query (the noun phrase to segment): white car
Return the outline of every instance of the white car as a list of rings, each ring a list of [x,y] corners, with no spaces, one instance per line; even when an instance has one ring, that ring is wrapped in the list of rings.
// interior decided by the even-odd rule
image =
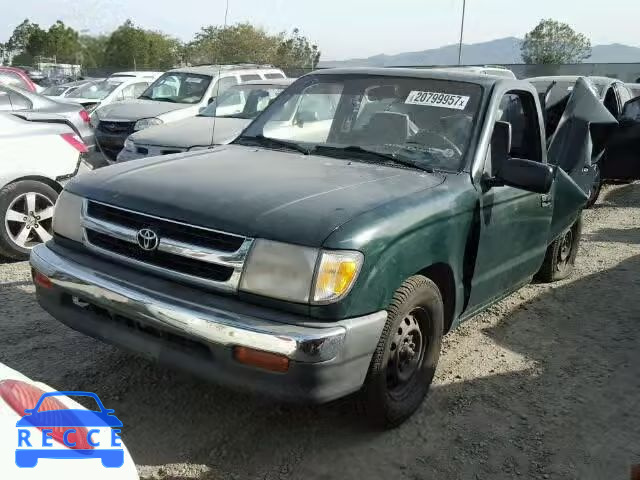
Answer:
[[[50,122],[64,122],[64,118],[49,113],[47,123],[41,115],[37,121],[28,121],[8,113],[0,113],[0,256],[16,259],[27,259],[31,249],[37,244],[51,239],[53,211],[58,195],[67,181],[77,174],[91,168],[88,164],[83,162],[82,156],[88,149],[79,136],[67,124]]]
[[[158,74],[154,72],[149,72],[149,74],[142,76],[112,76],[102,81],[89,83],[78,88],[59,100],[69,103],[76,103],[82,105],[88,112],[92,112],[97,109],[117,102],[134,99],[140,96],[153,82],[157,78]]]
[[[110,75],[109,78],[120,77],[148,78],[157,78],[161,76],[164,72],[140,71],[124,71],[120,72],[116,72]]]
[[[114,433],[110,427],[94,428],[84,423],[72,429],[50,425],[35,427],[38,422],[29,420],[39,414],[58,419],[87,416],[91,418],[91,411],[64,395],[50,394],[55,391],[46,384],[34,381],[0,362],[0,476],[5,479],[20,480],[87,478],[94,480],[109,479],[135,480],[139,478],[132,458],[124,443],[117,439],[114,447],[110,444]],[[123,460],[122,466],[115,468],[106,468],[99,457],[111,457]],[[103,412],[111,415],[113,410],[106,410],[98,403],[100,411],[94,413],[96,419]],[[33,409],[39,404],[38,410],[25,414],[25,409]],[[84,455],[88,458],[63,458]],[[48,428],[53,426],[45,438]],[[18,425],[19,422],[30,426]],[[86,441],[94,445],[85,445]]]
[[[85,85],[92,83],[97,83],[105,79],[97,78],[95,79],[90,79],[80,80],[72,82],[56,85],[52,85],[48,87],[42,91],[42,95],[46,96],[54,100],[59,100],[59,99],[67,96],[79,88]]]

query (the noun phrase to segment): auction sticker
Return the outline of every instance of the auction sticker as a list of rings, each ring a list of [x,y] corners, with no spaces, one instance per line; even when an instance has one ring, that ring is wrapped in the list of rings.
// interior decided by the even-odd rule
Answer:
[[[406,99],[405,104],[428,106],[461,110],[465,109],[470,97],[466,96],[436,92],[418,91],[411,91]]]

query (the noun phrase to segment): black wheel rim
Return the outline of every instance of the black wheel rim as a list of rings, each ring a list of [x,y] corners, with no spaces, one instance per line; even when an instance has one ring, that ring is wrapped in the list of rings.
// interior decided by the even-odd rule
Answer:
[[[393,334],[391,341],[388,347],[389,355],[387,366],[387,390],[393,396],[403,396],[410,388],[413,379],[422,366],[428,344],[428,339],[426,327],[428,319],[426,311],[420,307],[416,307],[404,317]]]
[[[558,270],[562,270],[570,261],[573,247],[573,231],[569,229],[562,238],[561,241],[560,247],[558,251],[558,263],[557,261]]]

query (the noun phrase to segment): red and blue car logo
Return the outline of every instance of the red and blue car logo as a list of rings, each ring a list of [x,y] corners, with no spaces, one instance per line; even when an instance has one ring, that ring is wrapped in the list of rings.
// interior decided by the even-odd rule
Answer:
[[[109,468],[120,468],[124,462],[124,451],[120,442],[120,428],[124,425],[114,414],[114,410],[105,408],[97,395],[90,392],[68,391],[43,393],[34,409],[24,409],[25,414],[16,424],[18,431],[18,447],[16,451],[16,465],[21,468],[34,468],[40,459],[79,459],[100,458],[103,466]],[[52,401],[55,396],[81,396],[94,398],[100,411],[78,409],[52,409],[51,405],[61,405],[58,400]]]

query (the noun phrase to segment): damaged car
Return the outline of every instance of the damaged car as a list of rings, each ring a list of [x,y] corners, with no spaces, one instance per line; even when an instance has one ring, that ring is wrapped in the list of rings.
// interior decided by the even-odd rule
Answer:
[[[31,263],[39,304],[59,321],[80,332],[186,370],[213,382],[288,401],[322,403],[353,394],[373,423],[389,428],[404,422],[422,404],[434,377],[444,334],[535,278],[548,283],[571,275],[580,242],[581,214],[588,197],[552,155],[566,155],[576,167],[591,161],[590,131],[558,137],[559,146],[549,153],[537,90],[528,82],[493,76],[419,69],[326,69],[303,76],[291,85],[231,144],[214,149],[113,165],[72,181],[61,195],[55,215],[53,240],[32,250]],[[301,104],[307,105],[290,122],[289,115]]]
[[[548,138],[553,138],[559,124],[570,117],[576,120],[581,114],[571,111],[578,107],[584,112],[588,108],[599,108],[594,105],[587,107],[583,100],[576,100],[576,96],[584,96],[585,85],[594,91],[611,116],[608,121],[603,113],[598,120],[597,127],[595,119],[589,117],[587,123],[594,124],[594,156],[590,164],[584,172],[575,172],[574,178],[585,188],[589,195],[588,207],[593,205],[598,198],[603,180],[631,180],[640,179],[640,119],[635,119],[635,112],[640,105],[640,101],[629,87],[619,80],[605,77],[583,77],[559,76],[557,77],[540,77],[528,79],[538,90],[543,108]],[[582,128],[590,128],[585,124]],[[578,88],[579,83],[583,84]]]

